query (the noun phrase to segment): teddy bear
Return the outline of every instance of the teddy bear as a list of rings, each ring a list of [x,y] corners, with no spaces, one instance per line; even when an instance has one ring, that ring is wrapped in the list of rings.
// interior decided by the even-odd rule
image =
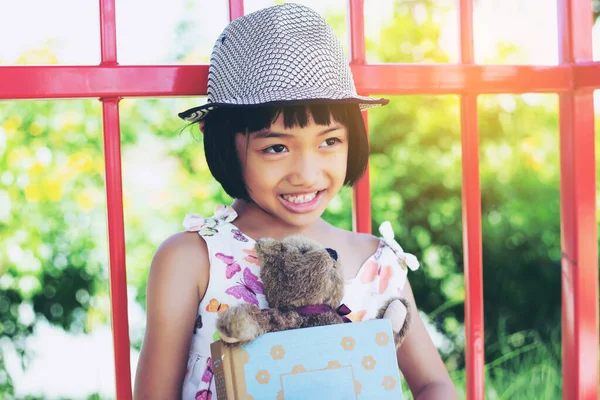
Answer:
[[[218,317],[217,324],[221,339],[226,345],[239,346],[247,343],[268,332],[352,322],[345,316],[351,311],[344,305],[340,305],[344,290],[344,282],[341,265],[335,250],[323,246],[303,236],[295,235],[279,240],[264,238],[257,240],[254,247],[261,266],[260,276],[264,286],[264,292],[270,308],[260,309],[253,304],[237,305],[226,310]],[[411,317],[409,303],[403,298],[391,298],[379,311],[377,317],[391,319],[396,348],[400,346],[407,332]]]

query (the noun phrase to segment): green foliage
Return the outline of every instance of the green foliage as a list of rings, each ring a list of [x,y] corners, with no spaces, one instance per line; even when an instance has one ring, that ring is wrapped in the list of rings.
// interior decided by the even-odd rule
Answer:
[[[551,335],[553,340],[547,343],[536,336],[536,332],[518,332],[509,336],[503,335],[501,341],[514,341],[522,343],[527,336],[532,336],[530,345],[520,345],[518,349],[507,353],[486,365],[484,373],[484,379],[485,383],[484,394],[485,399],[496,400],[527,400],[531,399],[542,400],[552,400],[562,398],[562,375],[560,359],[561,353],[558,330],[554,330]],[[451,376],[457,387],[459,394],[459,398],[466,398],[466,375],[464,369],[452,372]],[[403,388],[404,395],[407,400],[414,399],[405,384]]]
[[[13,382],[11,377],[8,373],[6,369],[5,363],[4,356],[3,352],[0,352],[0,394],[2,394],[3,398],[10,398],[14,395],[14,391]]]
[[[482,199],[483,260],[486,358],[494,359],[514,349],[511,345],[500,345],[499,335],[522,330],[535,330],[542,341],[550,341],[548,327],[560,325],[560,266],[557,103],[554,95],[503,96],[481,96],[479,100],[480,160]],[[460,368],[463,364],[463,334],[462,330],[464,293],[461,188],[461,148],[459,102],[455,96],[392,97],[390,105],[370,113],[372,153],[372,180],[374,231],[382,220],[395,222],[397,236],[405,249],[417,254],[424,267],[412,275],[411,281],[419,307],[430,315],[438,329],[454,340],[446,355],[449,368]],[[410,50],[427,40],[437,43],[439,31],[433,21],[434,7],[422,1],[418,6],[426,6],[428,17],[416,28],[411,16],[414,11],[406,4],[398,5],[393,24],[382,30],[381,43],[398,43],[406,50],[401,57],[384,47],[374,45],[370,50],[379,60],[444,62],[448,60],[436,47],[423,51]],[[421,58],[410,58],[417,53]]]
[[[24,312],[18,305],[31,305],[35,313],[65,328],[77,325],[79,329],[84,329],[81,319],[88,307],[87,301],[102,277],[98,276],[104,262],[102,239],[97,228],[98,219],[103,217],[101,209],[94,213],[93,206],[102,196],[102,168],[99,121],[88,116],[98,111],[98,103],[72,102],[5,103],[0,105],[4,118],[0,119],[1,134],[5,142],[0,155],[1,185],[0,193],[5,211],[0,219],[0,273],[0,308],[1,332],[12,340],[31,333],[33,320],[25,323],[19,318]]]
[[[558,330],[553,329],[550,335],[550,341],[545,340],[537,335],[536,331],[522,332],[517,332],[511,335],[501,335],[500,340],[506,342],[514,341],[518,343],[518,348],[487,364],[485,370],[485,398],[494,400],[515,399],[531,399],[550,400],[562,398],[562,381],[560,335]],[[453,378],[462,392],[462,398],[466,395],[464,391],[466,384],[465,370],[461,370],[453,374]],[[526,340],[531,344],[524,344]]]
[[[530,399],[551,400],[562,398],[562,381],[560,331],[555,328],[550,334],[551,340],[547,342],[540,338],[535,331],[527,331],[517,332],[510,335],[501,334],[499,340],[505,342],[515,342],[517,348],[486,364],[484,368],[484,398],[492,400],[526,400]],[[467,379],[465,369],[452,371],[450,375],[458,390],[459,398],[463,399],[467,397],[466,390]],[[403,396],[408,400],[412,400],[413,397],[405,381],[402,381]],[[524,344],[527,340],[531,344]]]

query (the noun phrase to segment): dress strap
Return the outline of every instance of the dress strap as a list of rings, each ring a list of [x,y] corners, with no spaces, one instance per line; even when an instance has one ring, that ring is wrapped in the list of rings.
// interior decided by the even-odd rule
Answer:
[[[231,206],[219,205],[215,209],[213,216],[206,218],[199,215],[191,214],[186,215],[183,222],[183,227],[188,231],[193,232],[197,232],[202,236],[213,236],[217,233],[219,227],[229,223],[237,218],[237,213]]]
[[[401,246],[397,242],[394,238],[394,232],[391,225],[390,221],[385,221],[379,226],[379,231],[382,236],[385,243],[387,245],[391,248],[398,258],[400,264],[404,269],[409,268],[414,271],[419,268],[419,262],[417,258],[412,254],[404,252]]]

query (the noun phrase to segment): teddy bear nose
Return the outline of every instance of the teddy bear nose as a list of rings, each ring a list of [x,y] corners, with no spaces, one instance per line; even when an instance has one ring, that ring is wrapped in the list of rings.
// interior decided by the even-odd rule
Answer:
[[[338,257],[338,255],[336,251],[330,248],[326,248],[326,250],[331,257],[335,260],[337,261]]]

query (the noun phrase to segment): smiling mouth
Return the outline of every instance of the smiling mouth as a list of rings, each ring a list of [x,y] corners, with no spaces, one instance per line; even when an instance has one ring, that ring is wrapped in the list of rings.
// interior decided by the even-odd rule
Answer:
[[[308,203],[315,199],[318,194],[323,191],[314,191],[316,192],[297,195],[291,195],[283,194],[279,196],[290,203],[298,204],[301,204]]]

